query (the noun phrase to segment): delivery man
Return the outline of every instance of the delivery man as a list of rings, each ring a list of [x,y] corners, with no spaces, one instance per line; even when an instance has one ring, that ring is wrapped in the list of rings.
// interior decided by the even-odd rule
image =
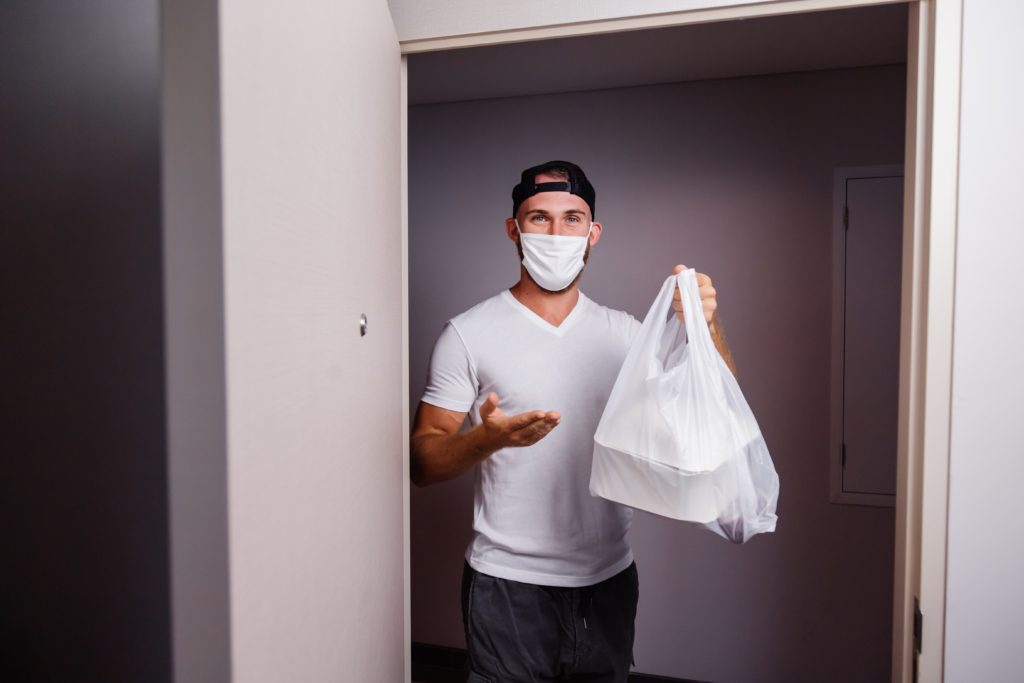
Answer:
[[[640,323],[627,313],[604,308],[581,293],[577,285],[592,248],[603,232],[595,216],[595,191],[578,165],[556,160],[526,170],[513,192],[513,215],[504,222],[508,237],[517,245],[521,266],[519,283],[448,321],[433,349],[426,388],[418,408],[411,438],[412,482],[423,487],[475,470],[473,539],[467,551],[463,578],[462,603],[470,683],[532,683],[536,681],[601,681],[625,683],[631,663],[638,590],[637,572],[628,540],[632,509],[589,494],[594,434],[611,391]],[[710,277],[698,273],[703,310],[718,349],[732,369],[732,362],[715,316],[717,304]],[[678,288],[674,307],[681,320],[683,315]],[[473,428],[459,431],[468,413]]]

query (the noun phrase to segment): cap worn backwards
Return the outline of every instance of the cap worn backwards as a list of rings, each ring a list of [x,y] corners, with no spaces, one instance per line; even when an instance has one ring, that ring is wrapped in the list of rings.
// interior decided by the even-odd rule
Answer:
[[[517,213],[520,206],[526,199],[542,192],[568,192],[582,198],[590,208],[592,221],[595,214],[595,204],[596,192],[580,167],[569,162],[561,161],[551,161],[523,171],[520,184],[516,185],[512,192],[513,206],[513,217]],[[536,183],[536,177],[552,170],[559,170],[567,173],[569,177],[567,181]]]

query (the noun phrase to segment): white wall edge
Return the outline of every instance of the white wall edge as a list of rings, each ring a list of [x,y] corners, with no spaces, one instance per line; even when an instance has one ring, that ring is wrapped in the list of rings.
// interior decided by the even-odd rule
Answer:
[[[901,366],[894,616],[893,681],[903,683],[917,682],[939,683],[943,680],[948,491],[958,169],[962,0],[922,0],[911,5],[909,29],[907,133],[904,246],[903,313],[901,336]],[[920,654],[915,654],[913,631],[915,598],[919,599],[923,625]]]
[[[923,452],[921,498],[920,600],[923,617],[922,643],[918,672],[921,683],[940,683],[944,677],[945,601],[947,549],[949,474],[956,233],[957,226],[962,18],[963,0],[944,0],[933,4],[934,60],[932,94],[932,115],[928,193],[926,353],[925,358]]]
[[[401,58],[401,171],[401,233],[402,313],[402,397],[403,449],[402,455],[403,479],[403,545],[404,567],[403,571],[405,667],[404,680],[411,683],[411,550],[410,517],[411,512],[410,497],[410,406],[409,355],[408,232],[409,221],[408,196],[408,60],[404,54]]]
[[[160,3],[161,45],[161,178],[165,367],[167,406],[167,450],[170,562],[172,679],[176,682],[213,681],[226,683],[232,679],[229,531],[228,514],[227,429],[220,43],[217,0],[171,0]]]
[[[777,2],[749,4],[611,19],[490,32],[400,41],[401,51],[405,54],[560,38],[714,22],[886,4],[901,4],[907,0],[781,0]]]
[[[904,234],[901,315],[900,371],[894,585],[892,681],[896,683],[912,682],[914,667],[914,608],[920,585],[921,474],[923,458],[924,399],[927,293],[927,229],[930,145],[932,45],[931,31],[933,7],[929,2],[915,2],[910,5],[908,28],[908,51],[904,205]]]

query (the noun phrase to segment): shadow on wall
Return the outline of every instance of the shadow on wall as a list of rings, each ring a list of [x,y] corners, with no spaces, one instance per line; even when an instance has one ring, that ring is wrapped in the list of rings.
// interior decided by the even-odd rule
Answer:
[[[409,118],[410,220],[410,383],[414,409],[423,387],[430,351],[446,320],[516,282],[517,254],[502,227],[511,210],[510,192],[522,169],[556,157],[580,163],[597,189],[597,212],[606,229],[581,281],[581,289],[598,302],[642,318],[671,267],[681,262],[712,275],[744,392],[761,425],[781,480],[778,531],[740,547],[679,523],[637,512],[631,537],[642,582],[635,653],[639,672],[710,681],[887,681],[890,669],[894,510],[829,504],[828,461],[832,177],[834,167],[902,162],[904,131],[905,66],[891,66],[804,73],[412,107]],[[464,648],[459,600],[460,577],[472,519],[472,473],[451,482],[412,492],[412,639],[424,643]]]
[[[164,397],[163,312],[161,273],[159,3],[93,0],[74,4],[17,0],[0,4],[0,352],[0,626],[0,681],[47,681],[162,682],[171,679]]]

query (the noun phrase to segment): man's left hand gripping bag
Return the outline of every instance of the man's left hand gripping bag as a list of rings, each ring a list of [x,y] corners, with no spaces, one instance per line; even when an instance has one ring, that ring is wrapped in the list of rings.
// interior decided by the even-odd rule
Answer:
[[[756,534],[775,531],[779,481],[760,429],[731,371],[715,348],[702,310],[695,270],[689,269],[668,278],[648,313],[620,371],[596,433],[590,494],[674,519],[697,523],[736,543],[744,543]],[[681,293],[685,326],[675,317],[671,302],[677,283]]]

